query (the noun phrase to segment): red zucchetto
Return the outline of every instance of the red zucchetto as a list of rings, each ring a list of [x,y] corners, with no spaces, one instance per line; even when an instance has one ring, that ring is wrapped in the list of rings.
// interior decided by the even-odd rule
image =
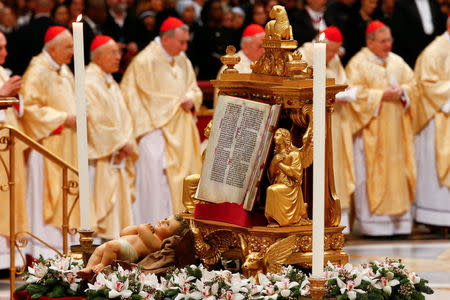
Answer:
[[[265,31],[263,27],[261,25],[257,24],[251,24],[247,26],[243,32],[242,38],[243,37],[250,37],[256,35],[256,34],[265,33]]]
[[[372,21],[368,26],[366,30],[366,35],[367,35],[381,28],[386,26],[385,24],[379,21],[375,20],[376,21]]]
[[[50,41],[63,32],[67,30],[68,29],[62,26],[52,26],[50,27],[49,27],[45,34],[44,41],[46,43]]]
[[[113,40],[110,36],[102,35],[97,35],[93,40],[91,44],[90,51],[94,51],[94,50],[112,40]]]
[[[341,43],[343,41],[343,37],[340,30],[336,27],[335,26],[332,26],[328,27],[320,33],[324,33],[325,34],[325,38],[330,41],[335,42]]]
[[[160,28],[160,32],[167,31],[183,26],[184,24],[180,19],[173,17],[168,17],[162,24]]]

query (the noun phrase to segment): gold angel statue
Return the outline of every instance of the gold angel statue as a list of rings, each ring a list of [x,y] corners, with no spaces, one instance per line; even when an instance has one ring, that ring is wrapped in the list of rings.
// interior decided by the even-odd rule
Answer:
[[[275,132],[274,139],[275,145],[274,156],[269,167],[268,174],[271,184],[267,189],[265,212],[265,216],[269,222],[269,226],[283,226],[297,224],[304,225],[311,224],[307,214],[307,205],[303,198],[301,186],[303,175],[303,169],[309,166],[312,162],[312,126],[309,126],[303,138],[303,145],[300,149],[292,145],[292,141],[290,132],[284,128],[280,128]]]

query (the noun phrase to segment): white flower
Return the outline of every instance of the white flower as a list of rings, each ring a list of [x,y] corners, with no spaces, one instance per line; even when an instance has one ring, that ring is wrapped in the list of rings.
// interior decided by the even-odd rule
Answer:
[[[209,282],[213,280],[216,276],[216,274],[215,272],[211,272],[205,269],[202,269],[202,276],[201,281],[204,282]]]
[[[308,295],[310,288],[310,282],[306,279],[304,280],[303,281],[300,286],[300,292],[302,296],[304,296]]]
[[[267,276],[261,273],[258,273],[258,281],[263,288],[264,288],[268,285],[272,283],[270,281],[267,277]]]
[[[210,285],[204,284],[201,280],[197,280],[195,283],[195,285],[198,291],[201,291],[202,295],[206,297],[210,296],[212,294],[212,290]],[[185,292],[184,290],[183,288],[183,292]]]
[[[242,279],[239,274],[233,274],[230,281],[230,288],[233,292],[235,294],[242,292],[247,293],[248,291],[248,289],[246,287],[246,286],[249,282],[249,280],[247,279]]]
[[[144,300],[154,300],[154,299],[153,295],[150,294],[144,291],[140,291],[139,294],[142,298]]]
[[[373,285],[375,288],[380,289],[381,289],[389,295],[391,295],[392,291],[392,287],[398,285],[400,282],[396,279],[390,280],[386,277],[382,277],[380,278],[375,280],[375,282]]]
[[[111,298],[119,297],[119,295],[121,299],[125,299],[131,297],[132,293],[132,291],[128,289],[129,283],[128,279],[127,278],[125,282],[118,280],[116,273],[112,273],[110,277],[111,277],[111,281],[106,281],[106,285],[110,290],[108,297]]]
[[[188,293],[190,289],[191,285],[191,284],[186,282],[186,283],[183,284],[182,288],[182,292],[184,293]]]
[[[408,278],[412,284],[416,284],[420,283],[420,278],[416,273],[412,272],[410,273],[408,273]]]
[[[269,295],[269,296],[274,294],[275,292],[275,287],[274,285],[270,283],[271,284],[269,284],[264,287],[264,291],[263,292],[268,295]]]
[[[28,273],[31,275],[27,278],[26,283],[34,283],[39,281],[48,273],[48,269],[45,265],[40,262],[40,263],[32,265],[34,266],[32,267],[28,267]]]
[[[172,280],[174,284],[179,286],[181,289],[186,284],[184,283],[188,283],[195,280],[196,278],[193,276],[189,276],[185,273],[183,272],[176,275],[174,275],[174,277]]]
[[[354,288],[361,284],[361,277],[358,276],[353,282],[353,280],[349,280],[345,283],[338,277],[336,278],[338,286],[339,286],[341,294],[344,295],[346,292],[349,299],[352,300],[356,299],[357,295],[357,293],[365,293],[365,291],[358,289]]]
[[[390,280],[392,280],[394,277],[394,273],[390,271],[386,273],[386,277]]]
[[[228,289],[225,293],[225,299],[227,300],[231,300],[233,295],[233,291],[230,289]]]
[[[88,284],[88,290],[92,290],[97,291],[106,287],[106,283],[107,281],[104,274],[103,273],[99,273],[96,278],[96,280],[94,284],[93,285],[89,283]]]
[[[66,257],[62,256],[64,257],[59,257],[53,260],[50,260],[50,266],[49,268],[56,271],[64,273],[65,272],[70,270],[71,263],[72,259],[70,257]]]
[[[261,293],[261,292],[263,288],[261,285],[252,284],[251,287],[250,291],[250,295],[255,295]]]
[[[151,287],[156,289],[160,289],[160,284],[159,286],[158,278],[155,274],[151,273],[147,274],[141,273],[140,275],[139,273],[138,279],[141,283],[141,291],[144,286],[146,286]]]
[[[278,288],[282,296],[286,298],[287,297],[290,295],[291,291],[290,289],[294,287],[299,285],[299,283],[297,282],[290,282],[289,279],[285,278],[281,281],[279,281],[274,284],[278,287]]]

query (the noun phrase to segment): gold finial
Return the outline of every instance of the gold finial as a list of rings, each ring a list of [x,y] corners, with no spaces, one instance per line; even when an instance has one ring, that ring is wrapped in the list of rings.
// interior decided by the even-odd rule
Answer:
[[[290,74],[291,75],[296,79],[307,78],[311,78],[312,76],[312,68],[308,66],[306,62],[302,60],[302,55],[298,48],[297,50],[292,53],[292,56],[293,60],[288,62],[286,65],[287,65],[287,69]]]
[[[231,45],[227,47],[226,51],[226,55],[222,56],[221,58],[221,62],[225,65],[227,65],[227,69],[225,69],[223,73],[229,73],[227,74],[234,73],[238,73],[238,71],[233,67],[240,62],[240,57],[235,54],[236,52],[236,48]]]

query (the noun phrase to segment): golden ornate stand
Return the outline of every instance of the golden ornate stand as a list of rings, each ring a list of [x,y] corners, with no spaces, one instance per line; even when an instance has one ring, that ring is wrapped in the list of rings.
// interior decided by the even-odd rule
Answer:
[[[219,89],[219,95],[235,96],[272,105],[279,104],[282,108],[280,123],[290,131],[293,145],[297,147],[312,147],[312,143],[305,145],[305,141],[311,141],[312,128],[313,68],[303,61],[295,40],[281,38],[288,35],[290,27],[284,7],[274,6],[271,13],[276,18],[272,21],[270,28],[266,27],[266,34],[263,44],[265,52],[260,59],[251,65],[252,74],[240,74],[234,67],[239,61],[232,46],[227,47],[227,55],[221,59],[228,68],[212,84]],[[183,202],[190,213],[186,213],[184,217],[190,220],[191,229],[195,238],[195,247],[197,254],[206,266],[211,267],[217,263],[222,256],[241,260],[244,275],[254,275],[260,272],[275,272],[281,269],[281,264],[297,264],[311,268],[312,260],[312,226],[304,222],[282,227],[258,227],[248,228],[221,222],[195,219],[192,214],[196,200],[192,198],[193,188],[186,185]],[[342,249],[344,245],[343,226],[339,226],[341,213],[340,203],[335,194],[332,155],[331,130],[331,114],[336,93],[345,89],[347,85],[337,85],[332,77],[326,80],[326,142],[325,215],[324,265],[328,260],[333,263],[344,264],[348,262],[348,257]],[[312,149],[308,148],[303,153],[301,160],[301,169],[303,181],[299,181],[298,186],[309,209],[307,215],[311,218],[312,198]],[[318,278],[311,287],[316,298],[322,298],[324,290],[324,278]],[[282,28],[283,33],[276,33],[277,28]]]
[[[242,260],[244,275],[255,275],[259,271],[276,271],[281,264],[295,264],[310,268],[312,259],[312,226],[292,226],[273,228],[260,226],[248,228],[222,222],[195,219],[189,214],[183,214],[184,219],[190,220],[191,229],[194,234],[196,252],[207,268],[219,262],[220,257]],[[348,262],[348,257],[342,249],[344,245],[343,226],[329,227],[325,230],[325,264],[328,260],[336,264],[344,264]]]

